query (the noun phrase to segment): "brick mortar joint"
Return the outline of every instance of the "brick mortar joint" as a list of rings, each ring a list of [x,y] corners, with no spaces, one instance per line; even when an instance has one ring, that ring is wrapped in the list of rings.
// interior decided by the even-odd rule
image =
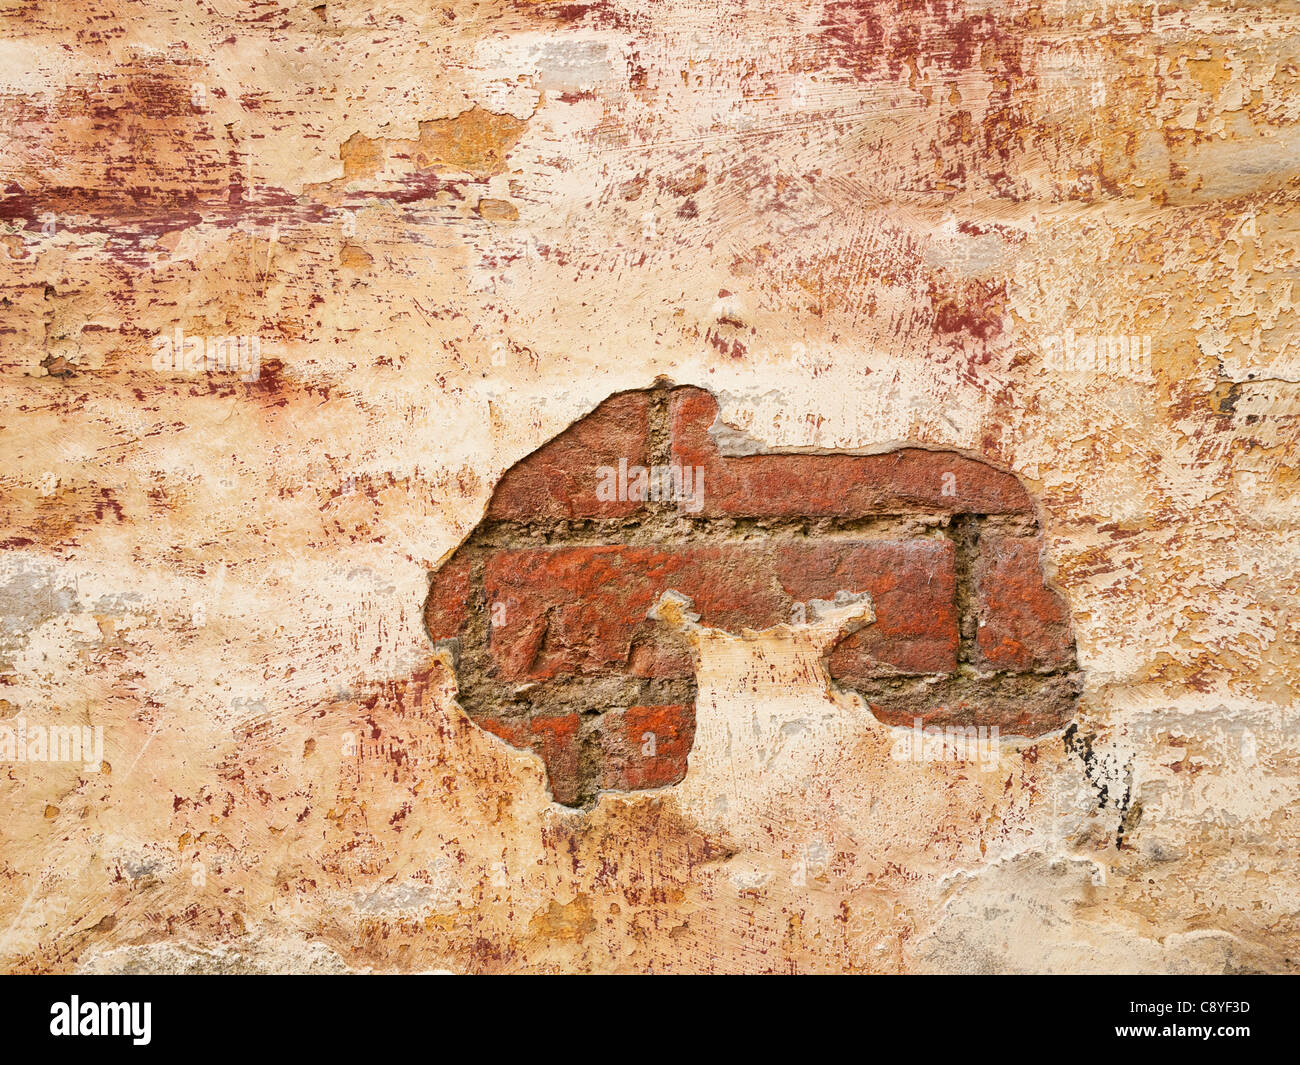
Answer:
[[[613,672],[609,674],[562,678],[517,684],[495,680],[483,674],[477,675],[461,687],[462,698],[458,700],[470,717],[491,716],[509,720],[527,720],[538,717],[556,716],[550,711],[573,713],[583,716],[598,716],[633,705],[651,705],[692,704],[698,691],[695,681],[682,678],[635,678]]]
[[[760,535],[764,540],[807,541],[860,539],[886,541],[940,538],[953,523],[970,518],[983,526],[1027,538],[1040,535],[1034,519],[1012,519],[999,515],[937,513],[922,511],[899,511],[855,518],[821,517],[751,518],[702,517],[679,514],[674,508],[666,513],[647,509],[646,513],[624,518],[563,519],[532,523],[503,520],[486,521],[458,550],[531,550],[551,547],[650,546],[681,548],[700,543],[752,544]]]
[[[944,530],[954,547],[954,574],[955,578],[954,605],[958,630],[957,664],[959,671],[962,665],[975,661],[978,649],[977,640],[978,619],[976,615],[976,593],[973,584],[973,573],[984,523],[977,519],[958,519],[948,525]]]

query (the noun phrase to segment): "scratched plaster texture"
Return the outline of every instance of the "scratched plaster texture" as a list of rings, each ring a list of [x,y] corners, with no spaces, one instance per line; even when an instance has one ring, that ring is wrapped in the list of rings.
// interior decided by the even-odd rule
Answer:
[[[103,728],[103,766],[38,760],[0,763],[0,966],[6,971],[867,971],[1293,971],[1300,943],[1298,573],[1300,10],[1295,3],[1097,3],[953,0],[336,3],[8,0],[0,5],[0,381],[0,720]],[[1003,745],[996,768],[892,758],[893,733],[824,682],[817,629],[743,635],[699,630],[698,747],[680,786],[604,796],[588,810],[551,803],[540,761],[479,729],[457,707],[454,671],[422,626],[429,574],[477,525],[500,473],[613,393],[663,377],[715,391],[735,448],[869,452],[904,443],[961,451],[1015,472],[1039,500],[1049,574],[1070,605],[1084,689],[1074,731]],[[255,374],[159,364],[156,338],[257,338]],[[1107,363],[1115,337],[1132,360]]]

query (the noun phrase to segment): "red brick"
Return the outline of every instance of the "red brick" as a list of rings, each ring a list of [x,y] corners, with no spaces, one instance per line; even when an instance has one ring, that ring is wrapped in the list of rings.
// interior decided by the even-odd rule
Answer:
[[[947,673],[956,669],[959,634],[956,600],[955,549],[948,539],[917,539],[908,541],[845,541],[827,540],[781,548],[777,556],[778,573],[783,586],[794,600],[831,599],[839,589],[870,592],[876,616],[875,623],[845,638],[831,651],[828,664],[832,677],[848,683],[891,674]]]
[[[709,392],[694,388],[679,388],[672,393],[672,462],[703,469],[703,516],[774,517],[855,517],[905,512],[1004,514],[1032,512],[1032,500],[1014,475],[951,452],[908,448],[871,456],[817,455],[762,455],[722,458],[708,431],[718,412],[717,402]]]
[[[514,682],[624,670],[640,677],[690,677],[693,672],[692,660],[645,619],[663,591],[676,590],[690,597],[703,623],[735,633],[791,621],[793,603],[813,598],[831,599],[837,591],[871,592],[876,602],[877,624],[844,642],[833,660],[848,676],[940,672],[955,669],[957,638],[953,549],[950,541],[827,541],[780,545],[701,545],[673,552],[653,547],[562,547],[498,552],[488,560],[485,578],[488,608],[502,603],[505,625],[489,631],[489,646],[500,677]]]
[[[545,680],[553,677],[600,673],[628,665],[634,638],[647,632],[644,624],[648,611],[664,590],[677,590],[691,597],[704,622],[738,632],[742,626],[761,627],[788,619],[788,599],[774,579],[767,550],[733,546],[696,546],[673,552],[661,548],[612,545],[499,551],[488,559],[485,582],[488,606],[503,603],[505,625],[489,630],[489,645],[500,676],[510,680]],[[666,675],[652,670],[672,658],[656,646],[640,665],[651,676]],[[689,668],[668,675],[690,676]]]
[[[600,786],[607,789],[630,790],[668,786],[677,783],[686,775],[688,757],[694,739],[695,721],[693,708],[685,705],[635,706],[606,712],[599,718],[600,744],[602,759]],[[654,754],[647,754],[647,735],[653,736]]]
[[[470,593],[470,564],[467,556],[452,554],[435,573],[425,605],[425,621],[430,637],[435,641],[459,637],[468,618],[468,601]]]
[[[478,719],[478,725],[515,747],[533,751],[541,757],[546,767],[551,792],[555,801],[568,805],[576,804],[581,795],[580,744],[580,717],[575,713],[548,716],[538,716],[527,719],[513,719],[490,717]]]
[[[1017,671],[1058,668],[1072,664],[1075,658],[1068,606],[1062,596],[1048,587],[1040,565],[1041,537],[1028,538],[988,532],[981,537],[973,575],[977,620],[977,664],[988,668]]]
[[[601,466],[617,468],[621,458],[631,466],[648,464],[650,393],[632,392],[613,395],[595,410],[506,471],[493,494],[487,511],[490,519],[526,521],[628,516],[643,504],[635,500],[602,501],[597,497]]]

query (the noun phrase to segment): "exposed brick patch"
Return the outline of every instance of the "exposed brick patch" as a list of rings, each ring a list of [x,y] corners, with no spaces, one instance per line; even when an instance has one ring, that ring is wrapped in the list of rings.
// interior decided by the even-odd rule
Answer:
[[[685,593],[705,624],[735,632],[805,620],[809,600],[866,592],[872,597],[877,622],[843,638],[828,652],[827,667],[836,684],[860,693],[879,719],[890,724],[997,724],[1005,734],[1033,736],[1062,727],[1073,714],[1081,687],[1067,607],[1042,576],[1040,535],[1029,495],[1013,475],[956,453],[909,448],[874,456],[788,455],[722,456],[710,432],[718,410],[714,396],[698,388],[664,386],[616,395],[505,473],[491,499],[486,518],[434,575],[425,609],[429,634],[456,649],[461,704],[485,729],[542,757],[556,801],[581,806],[601,791],[671,786],[684,776],[694,732],[695,665],[685,645],[646,615],[665,590]],[[640,468],[670,471],[683,465],[703,470],[699,494],[624,490]],[[610,495],[610,469],[620,470],[617,494]]]

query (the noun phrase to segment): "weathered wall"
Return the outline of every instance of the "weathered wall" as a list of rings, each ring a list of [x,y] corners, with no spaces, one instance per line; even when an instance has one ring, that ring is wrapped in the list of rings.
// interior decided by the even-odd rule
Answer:
[[[0,725],[102,727],[102,763],[14,759],[0,765],[0,962],[7,971],[215,970],[1290,971],[1297,946],[1297,487],[1300,72],[1295,5],[901,2],[761,3],[133,4],[12,2],[0,9],[0,287],[5,414],[0,442]],[[908,729],[874,716],[826,671],[826,646],[867,618],[858,602],[748,634],[663,609],[696,664],[692,739],[668,722],[677,784],[552,803],[543,760],[478,728],[460,706],[451,654],[424,630],[430,577],[481,524],[501,474],[611,396],[662,378],[718,396],[723,451],[865,456],[921,447],[1007,470],[1032,496],[1046,576],[1065,603],[1082,689],[1067,728],[998,740],[994,758],[961,762],[898,756]],[[204,368],[185,338],[241,337]],[[705,506],[730,498],[706,473]]]

